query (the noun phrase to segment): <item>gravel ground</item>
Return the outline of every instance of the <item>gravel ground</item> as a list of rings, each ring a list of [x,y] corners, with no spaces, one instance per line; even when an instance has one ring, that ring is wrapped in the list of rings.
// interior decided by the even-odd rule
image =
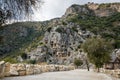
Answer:
[[[1,80],[120,80],[118,79],[113,79],[109,76],[105,74],[100,73],[96,73],[92,71],[88,72],[87,70],[82,70],[79,69],[71,71],[55,72],[50,72],[37,75],[24,76],[16,77],[8,77]]]

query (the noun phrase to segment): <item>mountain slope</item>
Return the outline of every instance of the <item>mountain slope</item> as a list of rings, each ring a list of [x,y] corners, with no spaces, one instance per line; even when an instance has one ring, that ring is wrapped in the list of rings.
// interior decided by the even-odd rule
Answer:
[[[119,3],[99,4],[89,3],[85,5],[73,5],[67,9],[66,13],[60,18],[53,19],[48,21],[40,22],[26,22],[14,23],[10,25],[3,26],[0,30],[0,35],[3,39],[2,38],[2,42],[0,45],[0,54],[6,61],[17,62],[21,61],[21,60],[20,56],[18,59],[19,54],[21,57],[23,54],[27,54],[27,60],[35,60],[38,62],[43,62],[61,64],[68,64],[73,63],[73,62],[75,58],[79,58],[83,60],[85,57],[84,53],[80,48],[81,43],[82,43],[88,38],[92,36],[98,35],[112,42],[114,46],[114,48],[120,48],[120,15],[119,11],[120,5]]]

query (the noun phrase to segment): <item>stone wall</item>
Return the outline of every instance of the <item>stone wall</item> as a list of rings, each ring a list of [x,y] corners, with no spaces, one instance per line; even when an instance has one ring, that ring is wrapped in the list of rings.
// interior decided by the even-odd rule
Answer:
[[[4,77],[5,64],[4,60],[3,62],[2,60],[0,63],[0,77]]]
[[[120,78],[120,69],[112,70],[100,68],[102,69],[100,71],[103,73],[110,75],[110,76]]]
[[[16,76],[22,76],[29,75],[38,74],[46,72],[62,71],[74,70],[76,68],[74,66],[70,66],[60,65],[43,65],[33,64],[35,65],[31,64],[23,64],[25,63],[11,64],[7,62],[6,64],[3,60],[1,63],[0,61],[0,77]]]

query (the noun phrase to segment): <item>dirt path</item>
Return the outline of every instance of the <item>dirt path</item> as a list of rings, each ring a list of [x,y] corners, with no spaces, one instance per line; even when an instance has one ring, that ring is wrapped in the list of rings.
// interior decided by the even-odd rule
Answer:
[[[100,73],[96,73],[92,71],[88,72],[87,70],[72,70],[74,71],[69,71],[57,72],[53,72],[45,73],[37,75],[26,76],[18,77],[10,77],[2,79],[3,80],[119,80],[117,79],[111,79],[111,77],[110,77],[105,74]]]

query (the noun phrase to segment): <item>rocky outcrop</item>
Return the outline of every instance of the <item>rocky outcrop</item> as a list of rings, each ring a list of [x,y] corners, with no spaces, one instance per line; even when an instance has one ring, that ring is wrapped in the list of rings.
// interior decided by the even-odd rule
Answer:
[[[110,16],[117,12],[120,12],[120,4],[118,3],[113,3],[103,4],[99,4],[91,2],[87,2],[89,3],[85,5],[77,5],[75,4],[70,7],[66,10],[65,15],[63,15],[63,19],[64,18],[74,15],[81,14],[81,15],[86,14],[100,17],[105,17]]]
[[[80,5],[77,5],[75,4],[73,5],[66,10],[65,15],[63,15],[63,18],[65,18],[72,15],[80,14],[84,13],[85,14],[89,14],[90,12],[88,8],[84,6]]]
[[[85,40],[87,38],[91,36],[94,36],[94,34],[89,31],[85,30],[82,30],[80,26],[76,24],[71,22],[72,23],[67,23],[66,25],[60,24],[62,25],[57,25],[56,27],[52,27],[49,31],[45,32],[44,37],[41,41],[40,40],[41,45],[39,45],[36,49],[32,51],[27,53],[28,55],[28,59],[37,60],[39,62],[47,62],[49,64],[62,64],[60,65],[64,64],[68,65],[73,63],[75,58],[81,58],[77,56],[82,56],[83,52],[81,51],[80,53],[80,48],[81,42],[82,44]],[[59,22],[61,22],[60,19]]]
[[[120,4],[118,3],[113,3],[103,4],[89,3],[87,5],[89,9],[93,11],[94,12],[96,16],[101,17],[105,17],[110,16],[117,12],[120,12]]]
[[[75,69],[74,66],[70,66],[58,65],[45,65],[31,64],[26,64],[22,63],[14,64],[6,63],[3,61],[1,62],[0,63],[0,77],[16,76],[20,76],[31,75],[38,74],[46,72],[62,71],[66,71]]]

